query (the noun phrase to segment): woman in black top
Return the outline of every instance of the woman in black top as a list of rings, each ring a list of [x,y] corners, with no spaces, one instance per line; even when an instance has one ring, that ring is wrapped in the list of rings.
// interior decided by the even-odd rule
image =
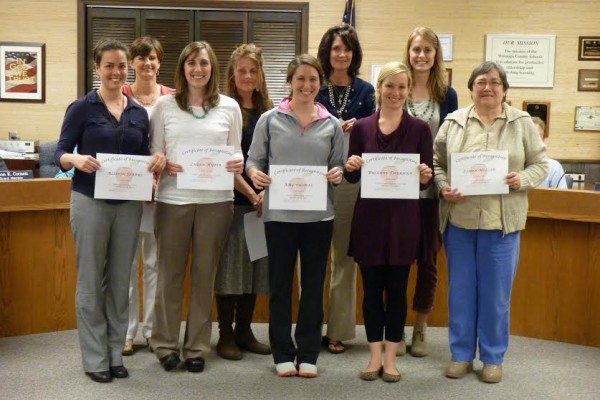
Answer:
[[[244,172],[240,178],[236,174],[234,197],[234,216],[215,282],[215,288],[220,336],[217,346],[217,353],[224,359],[238,360],[242,358],[241,349],[260,354],[271,354],[270,347],[257,341],[251,330],[251,322],[257,294],[268,294],[268,259],[264,258],[251,262],[244,235],[244,214],[256,210],[260,217],[263,194],[254,188],[250,180]],[[273,106],[268,94],[263,66],[262,50],[253,44],[245,44],[240,46],[232,53],[227,70],[227,94],[238,101],[243,113],[243,125],[241,147],[246,160],[256,124],[261,114]],[[235,315],[235,331],[232,327]]]

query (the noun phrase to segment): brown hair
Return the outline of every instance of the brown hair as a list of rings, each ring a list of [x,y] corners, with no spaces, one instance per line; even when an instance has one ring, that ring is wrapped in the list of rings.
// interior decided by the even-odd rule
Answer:
[[[203,106],[208,109],[215,107],[219,102],[219,90],[218,86],[219,80],[219,69],[216,56],[210,45],[204,41],[196,41],[190,43],[182,50],[177,63],[174,82],[176,91],[175,98],[177,103],[181,110],[189,112],[188,107],[188,83],[185,74],[184,68],[186,60],[193,55],[197,55],[202,49],[206,50],[211,66],[211,76],[207,84],[206,93]]]
[[[286,78],[286,83],[290,84],[293,76],[297,69],[302,65],[307,65],[312,67],[316,69],[318,73],[320,86],[324,81],[323,76],[324,78],[323,70],[318,60],[314,56],[305,53],[297,56],[288,64]],[[291,97],[291,91],[290,94]]]
[[[129,58],[129,52],[127,47],[121,42],[115,39],[104,38],[99,40],[96,44],[93,49],[92,55],[93,61],[96,66],[99,66],[104,52],[114,50],[120,50],[124,52],[128,60]]]
[[[330,61],[331,49],[334,41],[336,37],[340,37],[345,46],[352,51],[352,59],[349,67],[348,68],[348,73],[353,80],[358,75],[362,62],[363,55],[362,51],[356,30],[350,25],[344,23],[330,28],[324,33],[318,48],[318,58],[322,66],[324,73],[324,75],[327,79],[332,73],[332,66]]]
[[[475,68],[472,72],[470,77],[468,81],[468,88],[471,92],[473,89],[474,81],[478,76],[486,74],[495,69],[498,73],[502,83],[504,91],[508,90],[510,86],[508,82],[506,73],[504,69],[501,65],[491,61],[485,61]]]
[[[260,115],[274,106],[269,96],[266,83],[266,79],[263,67],[263,58],[261,48],[252,44],[242,44],[235,49],[232,53],[227,68],[227,94],[238,102],[242,110],[243,118],[243,128],[248,124],[248,114],[242,106],[242,100],[237,91],[234,74],[235,70],[240,59],[245,57],[253,61],[258,70],[258,81],[255,89],[252,95],[252,104]]]
[[[410,61],[410,50],[413,40],[419,36],[431,44],[436,52],[433,65],[428,78],[427,87],[431,96],[436,102],[440,103],[444,101],[446,94],[448,85],[446,80],[445,73],[442,50],[439,39],[435,32],[431,29],[427,27],[418,27],[413,30],[408,39],[405,51],[405,59],[404,61],[412,76],[413,70]]]
[[[137,56],[144,57],[149,55],[153,50],[156,52],[159,63],[163,61],[164,52],[161,43],[156,39],[149,36],[143,36],[135,39],[132,43],[130,47],[130,61],[134,60]]]

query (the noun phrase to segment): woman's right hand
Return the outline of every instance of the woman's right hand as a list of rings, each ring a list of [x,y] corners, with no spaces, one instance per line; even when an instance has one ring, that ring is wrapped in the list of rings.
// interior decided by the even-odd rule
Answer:
[[[93,157],[89,155],[73,154],[73,166],[77,169],[87,173],[91,173],[96,171],[100,169],[101,165],[98,160]]]
[[[364,161],[360,156],[356,155],[351,155],[353,156],[349,157],[345,165],[345,170],[348,172],[353,172],[360,169],[364,163]]]
[[[167,159],[165,169],[166,170],[168,175],[171,176],[175,175],[180,172],[183,172],[183,169],[181,165],[173,162]]]
[[[249,175],[252,182],[257,189],[261,190],[270,185],[271,181],[271,179],[268,175],[261,171],[255,168],[252,168]]]
[[[450,187],[445,187],[441,189],[440,194],[443,199],[450,202],[456,202],[461,201],[463,197],[461,193],[456,189],[454,189]]]

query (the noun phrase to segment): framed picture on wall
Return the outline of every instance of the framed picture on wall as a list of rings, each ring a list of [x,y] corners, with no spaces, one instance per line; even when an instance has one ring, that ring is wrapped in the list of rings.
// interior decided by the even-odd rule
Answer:
[[[575,116],[574,131],[600,131],[600,107],[594,106],[575,106]]]
[[[579,36],[578,56],[578,60],[583,61],[600,61],[600,36]]]
[[[522,110],[526,111],[533,117],[538,117],[544,122],[545,126],[544,134],[544,138],[548,137],[549,133],[549,127],[550,105],[550,101],[543,101],[523,100]]]
[[[580,69],[578,72],[578,91],[600,92],[600,69]]]
[[[0,42],[0,101],[31,102],[45,103],[45,43]]]

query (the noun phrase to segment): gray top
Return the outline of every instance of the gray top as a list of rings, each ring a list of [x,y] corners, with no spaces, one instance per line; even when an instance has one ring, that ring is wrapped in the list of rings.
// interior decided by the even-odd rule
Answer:
[[[319,112],[319,116],[303,130],[295,114],[290,110],[285,99],[280,106],[263,114],[256,125],[246,164],[246,171],[253,167],[267,173],[268,165],[298,165],[327,166],[328,170],[334,167],[342,168],[345,162],[344,145],[344,134],[338,121],[320,104],[316,102]],[[269,188],[266,189],[263,205],[263,215],[264,221],[293,222],[299,223],[316,222],[333,218],[334,214],[333,205],[333,185],[328,182],[327,211],[269,210]]]

